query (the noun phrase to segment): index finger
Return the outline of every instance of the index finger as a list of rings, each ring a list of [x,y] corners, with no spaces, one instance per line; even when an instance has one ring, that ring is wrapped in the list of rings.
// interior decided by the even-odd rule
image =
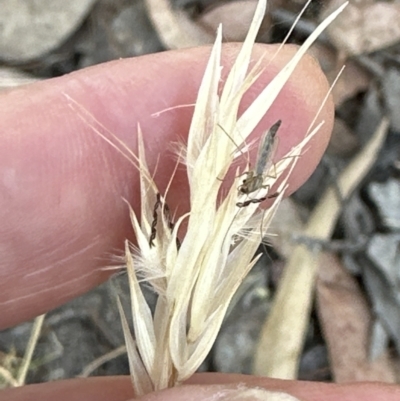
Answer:
[[[149,167],[153,172],[159,158],[156,181],[161,191],[165,189],[175,166],[175,158],[166,151],[169,143],[186,136],[193,108],[175,109],[156,118],[151,115],[170,106],[194,103],[210,49],[204,47],[112,62],[90,68],[62,77],[16,89],[0,96],[0,170],[2,174],[0,194],[0,275],[0,328],[12,325],[42,313],[61,304],[106,280],[109,274],[100,268],[110,264],[109,255],[122,247],[124,239],[132,236],[125,199],[138,208],[139,175],[133,166],[94,132],[87,122],[68,106],[62,93],[66,93],[136,152],[136,128],[139,121],[144,133]],[[286,123],[281,128],[278,155],[282,155],[301,140],[328,90],[327,82],[316,63],[310,58],[305,57],[259,127],[260,133],[280,118]],[[320,116],[326,123],[311,142],[309,150],[300,160],[290,182],[292,190],[298,187],[311,174],[326,147],[331,130],[333,117],[332,102],[327,102]],[[243,107],[251,101],[294,54],[296,48],[286,47],[272,62],[244,98]],[[188,209],[188,189],[183,171],[178,172],[168,197],[169,207],[180,212]],[[224,45],[223,65],[231,65],[240,45]],[[257,45],[254,52],[255,61],[266,51],[272,55],[276,47]]]

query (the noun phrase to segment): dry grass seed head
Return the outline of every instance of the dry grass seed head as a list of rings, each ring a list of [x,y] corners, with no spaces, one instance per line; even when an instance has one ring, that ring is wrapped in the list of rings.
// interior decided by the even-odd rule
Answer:
[[[234,142],[243,143],[253,130],[270,106],[311,43],[328,22],[311,37],[288,64],[249,107],[237,121],[237,114],[240,102],[244,93],[259,75],[260,71],[251,71],[247,76],[252,44],[265,11],[265,1],[260,1],[248,37],[228,77],[220,98],[217,93],[220,79],[221,30],[219,30],[200,88],[189,134],[186,155],[186,166],[190,189],[190,210],[186,235],[178,252],[176,244],[177,228],[187,216],[180,216],[171,236],[167,226],[160,235],[156,247],[163,253],[157,257],[165,274],[153,321],[140,289],[135,272],[135,260],[127,247],[127,262],[131,286],[132,306],[137,350],[130,355],[130,359],[140,357],[141,365],[133,375],[138,377],[146,371],[144,382],[151,381],[153,390],[176,384],[191,376],[204,359],[211,348],[231,299],[237,288],[257,259],[252,260],[259,241],[259,227],[267,227],[287,187],[287,180],[301,152],[319,126],[285,157],[276,163],[273,177],[267,177],[256,196],[266,196],[267,186],[272,187],[279,177],[281,182],[272,205],[265,213],[258,212],[258,204],[252,204],[237,210],[239,178],[236,179],[226,196],[218,205],[218,197],[221,181],[217,178],[225,176],[232,163],[235,152]],[[140,248],[143,273],[151,276],[151,262],[147,268],[145,254],[156,251],[148,245],[156,195],[152,186],[145,177],[142,192],[142,217],[146,222],[146,229],[140,224],[132,212],[131,218]],[[139,148],[140,170],[147,177],[143,143],[139,135],[140,144]],[[231,250],[231,241],[245,228],[247,235]],[[221,127],[232,135],[233,141],[224,133]],[[253,223],[253,229],[249,228],[249,222]]]
[[[121,143],[126,157],[131,157],[140,174],[142,208],[139,220],[131,208],[130,215],[138,246],[136,252],[126,243],[125,254],[130,290],[134,333],[133,337],[120,302],[119,307],[129,359],[132,381],[137,396],[178,384],[192,375],[207,355],[216,337],[231,299],[245,276],[257,260],[252,258],[258,246],[260,236],[259,227],[266,229],[287,188],[287,181],[302,151],[320,126],[311,127],[304,140],[273,166],[274,174],[266,173],[262,185],[257,191],[256,197],[265,197],[272,186],[279,180],[278,195],[265,213],[259,212],[257,202],[240,208],[236,204],[245,199],[238,189],[242,180],[238,175],[224,199],[219,199],[221,181],[239,153],[236,144],[242,145],[269,109],[306,51],[325,28],[342,10],[344,5],[322,23],[292,58],[237,120],[238,110],[243,95],[262,73],[265,60],[260,60],[252,70],[248,72],[253,44],[266,10],[266,0],[260,0],[248,35],[228,76],[220,97],[217,90],[221,77],[221,27],[218,31],[198,94],[188,138],[187,149],[180,152],[184,156],[190,191],[190,213],[178,217],[172,228],[165,209],[158,214],[154,244],[149,241],[154,231],[154,206],[158,199],[165,205],[165,195],[160,195],[147,166],[142,135],[138,129],[139,155],[135,155]],[[138,273],[159,295],[153,317],[140,288]],[[179,250],[177,244],[177,231],[186,218],[187,229]],[[238,237],[239,241],[234,247],[230,246]],[[92,127],[101,136],[102,130]]]

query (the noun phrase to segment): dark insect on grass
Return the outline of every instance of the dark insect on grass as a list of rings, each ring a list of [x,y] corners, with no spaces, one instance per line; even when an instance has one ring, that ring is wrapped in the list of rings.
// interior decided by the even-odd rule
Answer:
[[[269,185],[263,185],[266,170],[268,164],[272,163],[272,158],[277,145],[276,134],[281,124],[281,120],[278,120],[266,133],[259,146],[257,159],[255,169],[245,173],[247,176],[242,182],[238,189],[239,192],[243,194],[250,194],[255,191],[262,188],[269,188]],[[237,203],[237,207],[245,207],[253,203],[261,203],[262,201],[276,197],[279,194],[275,193],[258,199],[250,199],[246,201]]]

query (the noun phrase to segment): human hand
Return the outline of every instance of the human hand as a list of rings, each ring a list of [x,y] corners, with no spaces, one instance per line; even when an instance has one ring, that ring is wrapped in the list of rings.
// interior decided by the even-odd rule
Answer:
[[[151,115],[171,106],[193,104],[209,53],[209,47],[170,52],[104,64],[59,78],[16,89],[0,95],[0,170],[2,174],[0,197],[0,275],[0,328],[11,326],[52,309],[85,292],[107,279],[109,273],[101,270],[107,255],[123,245],[123,240],[132,235],[127,208],[121,197],[127,199],[134,208],[138,208],[139,177],[133,166],[93,131],[87,122],[68,106],[64,93],[80,104],[136,152],[136,128],[139,121],[144,134],[150,171],[154,169],[159,154],[156,181],[161,191],[165,188],[175,165],[175,159],[165,155],[166,144],[175,141],[188,132],[192,108],[174,109],[155,118]],[[393,400],[399,398],[399,389],[394,386],[355,384],[348,387],[313,383],[287,382],[249,376],[205,374],[195,376],[190,382],[205,387],[182,387],[151,396],[153,400],[213,399],[211,393],[219,390],[208,385],[225,383],[234,387],[239,383],[289,391],[305,400]],[[279,133],[280,138],[278,156],[284,154],[302,138],[327,92],[327,84],[314,62],[308,58],[302,62],[261,124],[259,134],[280,118],[286,123]],[[0,392],[0,400],[53,400],[55,396],[60,400],[76,400],[117,401],[132,398],[131,381],[126,377],[103,377],[32,385]],[[316,167],[328,142],[333,120],[333,105],[328,101],[319,118],[326,123],[310,144],[310,148],[300,159],[290,181],[291,191],[300,186]],[[277,72],[294,52],[294,47],[286,47],[265,71],[260,81],[245,98],[247,104]],[[182,200],[187,192],[183,173],[179,171],[168,198],[169,205],[179,213],[189,207]],[[224,46],[224,60],[228,65],[239,47],[233,44]],[[266,46],[256,46],[255,56],[259,56],[266,50]],[[271,54],[275,51],[275,47],[268,47]]]

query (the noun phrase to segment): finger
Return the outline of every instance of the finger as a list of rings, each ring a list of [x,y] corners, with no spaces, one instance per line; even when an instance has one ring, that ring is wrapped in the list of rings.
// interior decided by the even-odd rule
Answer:
[[[126,376],[111,376],[109,377],[94,377],[86,379],[76,379],[50,382],[48,383],[34,384],[12,389],[11,388],[0,391],[0,401],[53,401],[57,398],[57,401],[125,401],[133,398],[133,390],[130,378]]]
[[[400,391],[400,386],[381,383],[356,383],[337,385],[338,384],[297,381],[289,381],[241,375],[207,373],[196,375],[190,380],[191,384],[160,392],[150,394],[142,399],[152,401],[199,401],[218,400],[216,395],[221,393],[225,390],[234,390],[240,388],[251,388],[258,387],[273,391],[280,391],[288,393],[305,401],[357,401],[361,400],[386,401],[399,401]],[[30,385],[15,389],[7,389],[0,392],[0,401],[53,401],[56,395],[58,401],[123,401],[133,399],[133,392],[130,378],[125,376],[113,377],[101,377],[85,379],[77,379]]]
[[[239,383],[243,383],[248,387],[261,387],[273,391],[279,391],[286,392],[305,401],[357,401],[362,400],[381,401],[394,401],[400,399],[400,386],[393,384],[365,382],[342,384],[313,382],[289,380],[272,379],[264,377],[251,376],[238,374],[210,373],[195,374],[187,383],[199,385],[203,388],[212,385],[232,385],[236,387]],[[159,399],[153,397],[152,401],[166,401],[173,400],[178,401],[181,399],[172,396],[171,398],[160,396]],[[197,391],[193,389],[193,395]],[[192,401],[198,401],[194,397]]]
[[[20,88],[0,96],[0,169],[3,173],[0,190],[0,270],[2,277],[0,288],[1,327],[8,326],[42,313],[63,303],[105,280],[108,274],[99,269],[110,262],[109,255],[116,252],[131,233],[127,207],[122,198],[127,199],[137,210],[139,189],[138,172],[125,158],[95,133],[92,122],[82,119],[82,113],[69,107],[65,94],[72,98],[126,144],[136,152],[137,125],[139,121],[144,133],[149,169],[153,172],[160,156],[155,181],[163,192],[175,166],[175,160],[167,150],[170,143],[187,135],[193,108],[182,108],[163,113],[157,119],[152,115],[168,107],[193,104],[209,53],[209,47],[188,50],[164,53],[100,65],[59,78]],[[327,83],[313,59],[305,57],[259,127],[259,133],[278,119],[285,121],[280,130],[279,154],[283,154],[302,138],[327,92]],[[327,122],[312,142],[291,180],[292,188],[298,187],[316,166],[326,146],[332,126],[332,104],[328,103],[319,117]],[[244,108],[294,54],[296,48],[286,47],[270,64],[256,84],[245,96]],[[182,170],[174,182],[168,201],[172,210],[187,210],[189,198]],[[224,47],[224,64],[230,65],[240,46],[232,44]],[[254,61],[266,52],[273,55],[276,47],[256,46]]]

